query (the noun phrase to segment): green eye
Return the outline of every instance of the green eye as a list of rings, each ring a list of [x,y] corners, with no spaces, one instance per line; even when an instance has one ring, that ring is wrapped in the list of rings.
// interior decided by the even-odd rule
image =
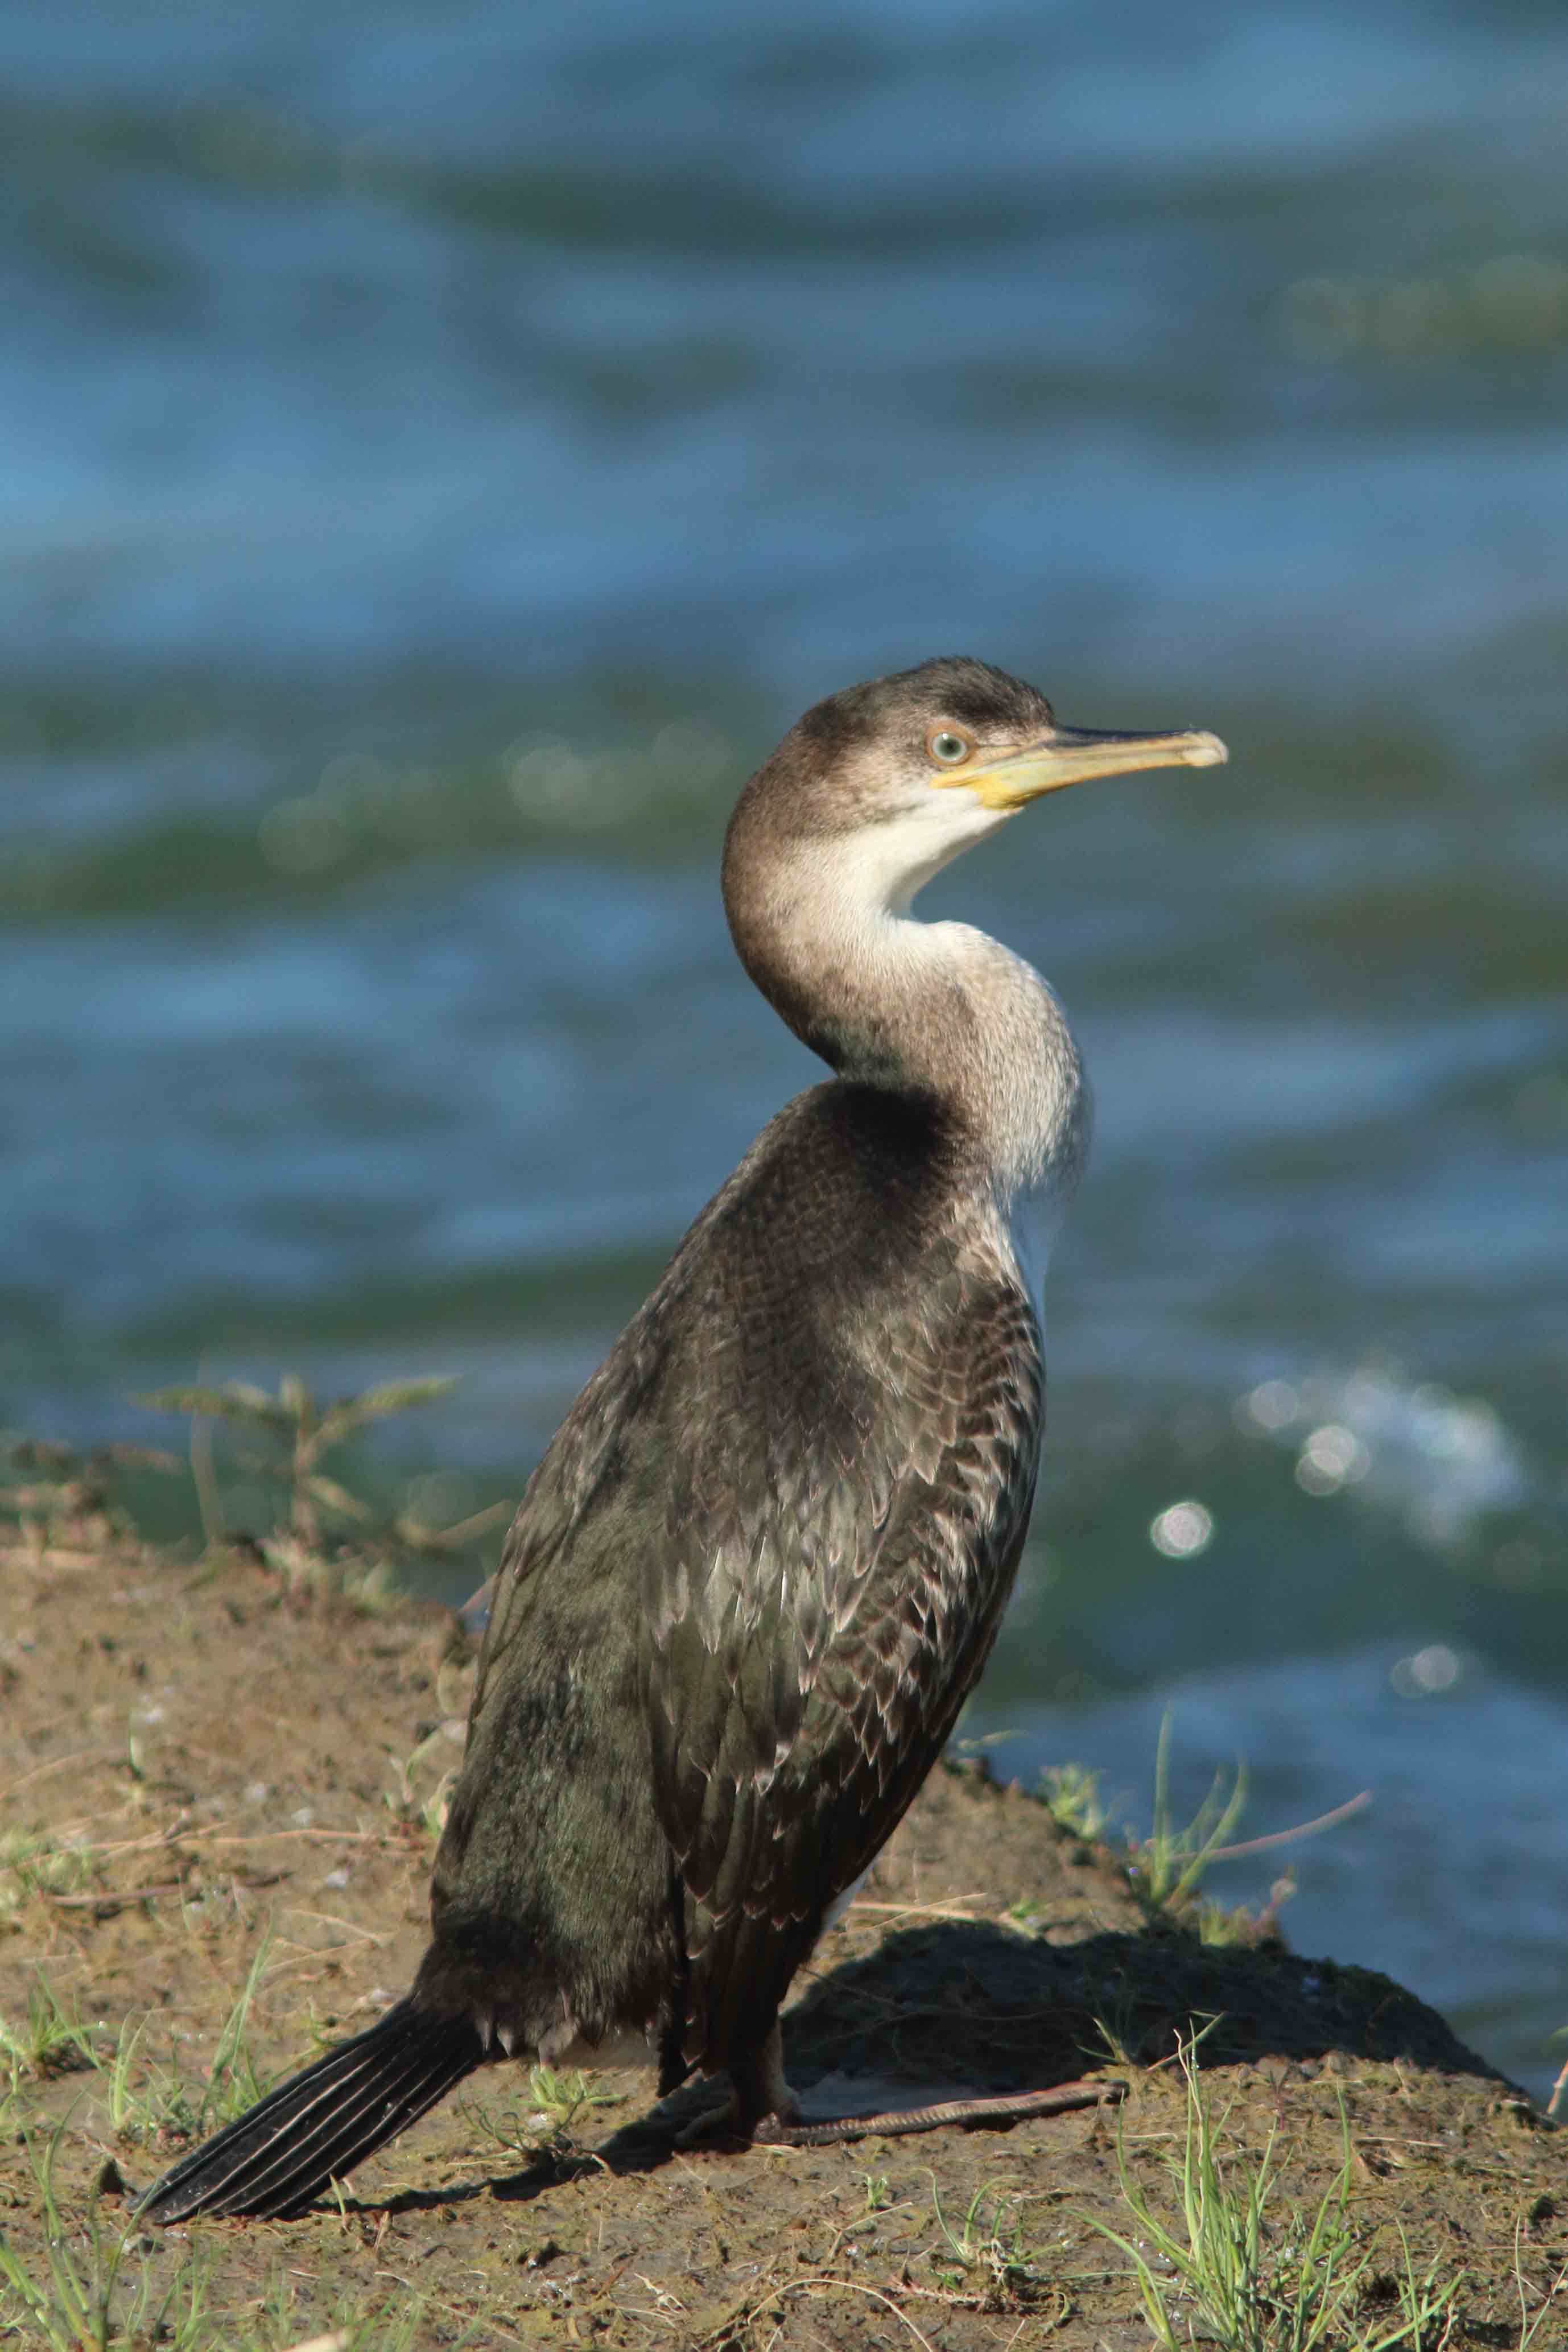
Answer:
[[[971,746],[965,738],[950,730],[936,730],[928,740],[928,747],[932,758],[941,764],[956,765],[969,755]]]

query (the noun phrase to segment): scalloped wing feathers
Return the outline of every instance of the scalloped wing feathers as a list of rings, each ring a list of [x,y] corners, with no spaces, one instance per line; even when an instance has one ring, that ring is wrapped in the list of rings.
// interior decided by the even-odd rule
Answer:
[[[651,1972],[670,1977],[661,2023],[679,2032],[688,2059],[714,2064],[761,2042],[830,1904],[876,1856],[941,1750],[994,1641],[1026,1527],[1039,1450],[1043,1370],[1037,1318],[955,1138],[931,1107],[841,1080],[812,1090],[781,1112],[688,1236],[663,1280],[582,1394],[532,1479],[506,1548],[476,1692],[468,1759],[437,1872],[437,1927],[485,1906],[510,1913],[575,2016],[649,2014]],[[581,1877],[584,1843],[616,1874],[621,1957],[585,1987],[554,1886]],[[582,1653],[582,1691],[557,1701],[561,1660]],[[582,1734],[571,1748],[551,1707],[582,1710]],[[506,1847],[500,1886],[468,1856]]]

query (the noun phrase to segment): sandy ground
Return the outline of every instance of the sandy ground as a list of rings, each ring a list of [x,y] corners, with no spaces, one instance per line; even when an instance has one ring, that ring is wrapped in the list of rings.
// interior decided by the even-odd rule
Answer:
[[[373,1614],[299,1592],[246,1555],[196,1566],[131,1542],[90,1517],[0,1539],[0,2014],[20,2053],[0,2064],[0,2341],[289,2347],[324,2334],[333,2345],[889,2346],[1130,2352],[1152,2341],[1127,2256],[1092,2229],[1093,2216],[1137,2237],[1118,2161],[1169,2217],[1188,2112],[1177,2039],[1205,2025],[1201,2079],[1232,2183],[1245,2183],[1275,2134],[1271,2248],[1289,2245],[1292,2210],[1315,2209],[1351,2153],[1351,2225],[1371,2252],[1346,2346],[1393,2324],[1404,2230],[1417,2271],[1459,2285],[1427,2344],[1568,2346],[1568,2287],[1540,2309],[1568,2257],[1568,2166],[1562,2137],[1413,1997],[1382,1977],[1257,1941],[1214,1947],[1148,1909],[1118,1854],[1068,1835],[1033,1797],[972,1769],[937,1772],[839,1931],[826,1939],[785,2019],[790,2076],[809,2095],[940,2097],[959,2084],[1036,2087],[1096,2072],[1128,2085],[1125,2104],[1013,2125],[795,2150],[681,2152],[646,2075],[603,2074],[552,2101],[521,2067],[488,2070],[308,2218],[289,2224],[209,2223],[152,2236],[130,2221],[131,2200],[187,2142],[226,2019],[264,1947],[246,2033],[263,2080],[364,2022],[405,1984],[421,1946],[439,1783],[458,1759],[471,1646],[449,1613],[413,1604]],[[38,2050],[63,2018],[80,2040]]]

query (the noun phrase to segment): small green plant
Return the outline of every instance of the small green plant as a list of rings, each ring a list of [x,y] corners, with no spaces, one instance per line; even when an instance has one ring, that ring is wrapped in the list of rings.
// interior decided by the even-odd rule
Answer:
[[[36,2276],[7,2236],[0,2231],[0,2336],[47,2347],[50,2352],[110,2352],[110,2347],[159,2343],[172,2352],[195,2352],[214,2341],[207,2305],[207,2264],[195,2253],[161,2287],[143,2261],[127,2293],[120,2293],[121,2273],[133,2226],[117,2233],[105,2227],[98,2195],[90,2197],[83,2227],[68,2221],[59,2204],[55,2179],[57,2158],[67,2126],[62,2122],[52,2136],[42,2159],[29,2140],[26,2150],[38,2191],[47,2250],[47,2271]]]
[[[863,2176],[867,2213],[874,2213],[883,2210],[891,2203],[891,2193],[888,2176],[868,2173]]]
[[[1137,2033],[1131,2004],[1122,2002],[1111,2017],[1093,2019],[1095,2042],[1080,2043],[1091,2063],[1107,2063],[1119,2068],[1131,2068],[1142,2063],[1138,2053],[1142,2045],[1142,2037]]]
[[[110,2129],[121,2141],[163,2148],[196,2137],[200,2126],[198,2104],[175,2070],[149,2063],[142,2045],[149,2020],[144,2017],[134,2026],[122,2021],[114,2054],[107,2067],[107,2105]]]
[[[276,1396],[251,1383],[232,1381],[218,1387],[197,1386],[167,1388],[133,1400],[147,1409],[237,1424],[264,1442],[264,1454],[248,1465],[288,1489],[289,1531],[301,1550],[313,1555],[321,1549],[324,1520],[362,1523],[370,1518],[369,1506],[322,1470],[322,1457],[366,1425],[447,1394],[456,1382],[452,1376],[424,1377],[380,1384],[354,1395],[321,1404],[297,1375],[283,1376]],[[209,1543],[221,1543],[225,1533],[218,1486],[209,1458],[205,1477],[197,1475]]]
[[[0,1517],[15,1520],[29,1542],[39,1549],[58,1538],[72,1546],[97,1549],[132,1534],[133,1521],[121,1502],[111,1499],[111,1492],[137,1472],[178,1473],[182,1465],[176,1458],[159,1450],[116,1444],[84,1456],[69,1446],[47,1441],[13,1437],[0,1442]]]
[[[1070,1762],[1047,1769],[1041,1775],[1040,1795],[1054,1821],[1068,1832],[1091,1843],[1102,1836],[1109,1823],[1109,1813],[1100,1796],[1100,1775],[1079,1764]]]
[[[0,2062],[5,2065],[13,2093],[23,2077],[46,2078],[83,2068],[96,2068],[100,2063],[93,2046],[92,2033],[102,2029],[84,2026],[73,2005],[68,2007],[40,1975],[29,1990],[26,2019],[11,2021],[0,2016]]]
[[[257,2070],[247,2033],[251,2006],[268,1962],[270,1939],[262,1940],[237,1998],[224,2023],[205,2081],[198,2092],[183,2080],[176,2063],[166,2067],[147,2059],[143,2046],[148,2020],[122,2023],[115,2053],[106,2067],[109,2125],[120,2139],[162,2148],[208,2134],[237,2117],[264,2095],[267,2084]]]
[[[620,2104],[620,2095],[594,2088],[583,2070],[560,2071],[540,2063],[530,2070],[530,2096],[537,2121],[546,2124],[554,2134],[565,2134],[578,2116],[595,2109]]]
[[[1178,1915],[1195,1891],[1207,1867],[1226,1843],[1244,1810],[1246,1800],[1246,1768],[1239,1764],[1228,1796],[1225,1792],[1224,1776],[1218,1773],[1196,1816],[1183,1828],[1173,1825],[1169,1791],[1169,1768],[1172,1715],[1167,1709],[1162,1719],[1156,1756],[1153,1816],[1150,1837],[1141,1840],[1128,1832],[1129,1864],[1135,1885],[1152,1907]]]
[[[267,2084],[258,2074],[248,2039],[250,2008],[268,1960],[271,1937],[262,1938],[239,1994],[222,2028],[206,2084],[196,2112],[196,2127],[201,2134],[211,2132],[237,2118],[264,2095]]]
[[[400,2297],[390,2303],[355,2308],[351,2300],[340,2303],[333,2315],[338,2323],[334,2334],[345,2352],[410,2352],[425,2337],[427,2306],[426,2298],[417,2295],[410,2302]],[[455,2341],[459,2347],[472,2337],[480,2323],[475,2319]]]
[[[321,2352],[414,2352],[415,2346],[430,2340],[426,2332],[429,2305],[425,2295],[367,2302],[352,2288],[330,2300],[324,2315],[330,2323],[324,2335],[312,2335],[305,2347],[293,2345],[299,2323],[287,2317],[287,2306],[279,2301],[275,2306],[284,2316],[281,2325],[275,2319],[267,2339],[268,2352],[275,2346],[292,2346],[294,2352],[309,2352],[311,2344]],[[480,2323],[475,2320],[453,2340],[453,2352],[470,2341]]]
[[[1196,1934],[1200,1942],[1210,1947],[1224,1947],[1245,1942],[1247,1938],[1247,1923],[1251,1914],[1234,1912],[1220,1903],[1204,1897],[1194,1905],[1188,1915],[1187,1921]]]
[[[1514,2277],[1521,2307],[1521,2332],[1517,2352],[1532,2352],[1543,2324],[1559,2296],[1568,2294],[1568,2264],[1564,2264],[1554,2276],[1533,2313],[1530,2306],[1530,2294],[1523,2269],[1523,2222],[1516,2222],[1514,2237]]]
[[[1128,2168],[1119,2121],[1117,2152],[1121,2195],[1133,2221],[1131,2236],[1086,2212],[1079,2218],[1124,2252],[1133,2266],[1150,2333],[1163,2352],[1182,2352],[1197,2341],[1231,2352],[1433,2352],[1448,2338],[1458,2279],[1438,2288],[1435,2265],[1419,2276],[1404,2238],[1404,2273],[1396,2282],[1397,2311],[1366,2329],[1355,2326],[1354,2315],[1372,2255],[1358,2241],[1349,2218],[1352,2158],[1348,2123],[1342,2109],[1342,2164],[1314,2214],[1279,2205],[1273,2169],[1276,2130],[1271,2130],[1256,2170],[1245,2175],[1221,2162],[1217,2148],[1226,2118],[1215,2124],[1201,2089],[1193,2044],[1180,2053],[1187,2093],[1184,2150],[1167,2168],[1181,2210],[1173,2226],[1157,2212]]]
[[[139,2141],[153,2137],[158,2126],[151,2120],[152,2109],[145,2092],[135,2087],[142,2042],[148,2021],[145,2016],[133,2028],[128,2019],[121,2021],[114,2054],[107,2069],[107,2101],[110,2127],[117,2137]]]
[[[1016,2204],[994,2193],[995,2183],[986,2181],[974,2190],[960,2230],[953,2230],[943,2212],[934,2172],[931,2176],[933,2210],[947,2251],[934,2250],[931,2258],[949,2284],[958,2284],[980,2273],[988,2297],[1002,2300],[1047,2284],[1045,2278],[1031,2263]]]
[[[1244,1906],[1229,1906],[1205,1897],[1184,1915],[1203,1944],[1213,1947],[1255,1946],[1276,1934],[1279,1906],[1296,1892],[1295,1877],[1289,1871],[1272,1883],[1266,1904],[1255,1910]]]
[[[1152,1824],[1148,1837],[1124,1832],[1128,1874],[1133,1890],[1150,1914],[1179,1920],[1208,1945],[1258,1944],[1275,1933],[1279,1907],[1295,1890],[1289,1873],[1273,1882],[1266,1904],[1255,1910],[1196,1898],[1202,1880],[1213,1863],[1270,1850],[1326,1831],[1362,1811],[1372,1800],[1365,1790],[1313,1820],[1235,1845],[1227,1843],[1247,1804],[1246,1766],[1238,1762],[1232,1783],[1220,1772],[1192,1821],[1181,1827],[1173,1820],[1170,1794],[1171,1712],[1162,1717],[1156,1754]],[[1055,1821],[1067,1833],[1089,1842],[1101,1840],[1110,1825],[1113,1811],[1100,1797],[1100,1774],[1071,1762],[1043,1772],[1038,1794]],[[1026,1897],[1005,1915],[1018,1927],[1032,1927],[1036,1906]],[[1568,2089],[1567,2066],[1558,2090]]]
[[[442,1723],[402,1759],[392,1747],[384,1748],[396,1781],[395,1791],[384,1792],[384,1803],[397,1820],[419,1828],[432,1840],[437,1840],[445,1827],[452,1790],[460,1767],[456,1761],[442,1773],[433,1788],[422,1792],[416,1785],[416,1774],[435,1750],[450,1744],[446,1723]]]
[[[464,2110],[487,2138],[507,2152],[533,2159],[544,2155],[566,2155],[573,2126],[595,2111],[621,2104],[621,2094],[595,2088],[583,2070],[557,2070],[542,2063],[530,2069],[527,2116],[521,2123],[499,2116],[487,2107],[472,2103]]]
[[[91,1853],[85,1841],[58,1839],[43,1833],[14,1832],[0,1835],[0,1925],[19,1911],[26,1900],[74,1893],[83,1885],[90,1874]]]
[[[60,2204],[54,2174],[66,2125],[60,2125],[41,2158],[30,2141],[26,2152],[37,2184],[47,2254],[43,2270],[28,2264],[13,2241],[0,2230],[0,2341],[60,2352],[125,2352],[155,2345],[165,2352],[276,2352],[301,2335],[293,2278],[281,2268],[274,2272],[246,2315],[215,2308],[212,2248],[192,2247],[170,2276],[133,2217],[119,2229],[106,2223],[98,2193],[91,2194],[84,2213],[67,2213]],[[409,2352],[422,2339],[428,2305],[424,2296],[370,2299],[352,2288],[329,2302],[327,2334],[312,2330],[311,2340],[347,2352]],[[454,2340],[457,2346],[471,2340],[476,2322]]]

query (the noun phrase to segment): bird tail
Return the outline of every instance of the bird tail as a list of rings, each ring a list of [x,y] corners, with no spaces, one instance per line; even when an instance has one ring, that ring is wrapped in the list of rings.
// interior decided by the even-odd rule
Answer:
[[[165,2225],[203,2212],[279,2218],[300,2212],[335,2179],[341,2179],[433,2105],[487,2057],[486,2042],[468,2019],[423,2011],[405,1997],[366,2031],[340,2043],[172,2168],[139,2205],[140,2219]]]

